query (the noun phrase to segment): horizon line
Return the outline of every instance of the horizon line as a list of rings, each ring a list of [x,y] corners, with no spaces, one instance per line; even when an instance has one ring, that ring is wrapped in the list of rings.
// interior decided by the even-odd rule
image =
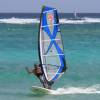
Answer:
[[[25,13],[30,14],[34,13],[32,14],[41,14],[41,12],[0,12],[1,13],[13,13],[11,14],[16,13],[23,13],[24,14]],[[85,13],[96,14],[100,14],[100,12],[76,12],[79,13]],[[75,12],[67,12],[69,13],[63,12],[59,12],[57,13],[64,14],[73,14]]]

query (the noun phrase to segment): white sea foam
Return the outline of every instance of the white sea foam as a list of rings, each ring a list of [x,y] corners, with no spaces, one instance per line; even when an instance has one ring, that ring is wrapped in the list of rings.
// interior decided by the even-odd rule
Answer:
[[[92,18],[84,17],[83,19],[79,20],[67,19],[60,19],[60,23],[65,24],[79,24],[92,23],[100,23],[100,18]]]
[[[13,24],[26,24],[39,23],[40,22],[39,19],[35,18],[31,19],[33,18],[17,18],[14,17],[10,18],[6,18],[0,19],[0,23],[4,23]],[[74,20],[66,18],[64,18],[60,19],[60,23],[63,24],[79,24],[92,23],[100,23],[100,18],[93,18],[85,17],[81,20]]]
[[[18,18],[13,17],[11,18],[10,18],[6,19],[8,18],[0,19],[0,23],[4,23],[13,24],[28,24],[35,23],[39,23],[39,20],[37,19],[25,18],[27,19],[22,18]]]
[[[51,90],[51,94],[56,95],[70,94],[100,94],[100,85],[93,85],[95,86],[85,87],[71,87],[63,88],[59,88],[56,90]]]

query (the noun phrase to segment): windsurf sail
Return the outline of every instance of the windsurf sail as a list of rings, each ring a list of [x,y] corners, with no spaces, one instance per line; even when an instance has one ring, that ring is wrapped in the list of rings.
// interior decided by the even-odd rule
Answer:
[[[63,73],[65,72],[66,68],[65,56],[64,53],[62,40],[61,33],[60,29],[58,16],[57,11],[57,9],[49,7],[43,6],[41,15],[40,19],[39,36],[39,56],[42,67],[45,77],[46,78],[48,82],[57,80],[62,74]]]

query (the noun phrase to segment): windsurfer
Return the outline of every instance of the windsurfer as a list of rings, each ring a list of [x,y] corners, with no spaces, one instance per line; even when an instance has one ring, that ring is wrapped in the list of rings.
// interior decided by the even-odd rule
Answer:
[[[47,81],[41,68],[41,65],[39,64],[34,64],[34,68],[32,69],[28,69],[26,66],[26,69],[29,74],[33,73],[34,75],[38,77],[44,88],[51,89],[51,87],[54,82],[49,82]]]

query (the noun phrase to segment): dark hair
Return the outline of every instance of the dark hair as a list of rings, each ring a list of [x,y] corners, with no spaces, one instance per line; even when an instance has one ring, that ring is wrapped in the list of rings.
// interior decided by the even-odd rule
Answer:
[[[34,64],[35,69],[37,66],[37,64]]]
[[[40,67],[43,65],[39,64],[39,68]]]

